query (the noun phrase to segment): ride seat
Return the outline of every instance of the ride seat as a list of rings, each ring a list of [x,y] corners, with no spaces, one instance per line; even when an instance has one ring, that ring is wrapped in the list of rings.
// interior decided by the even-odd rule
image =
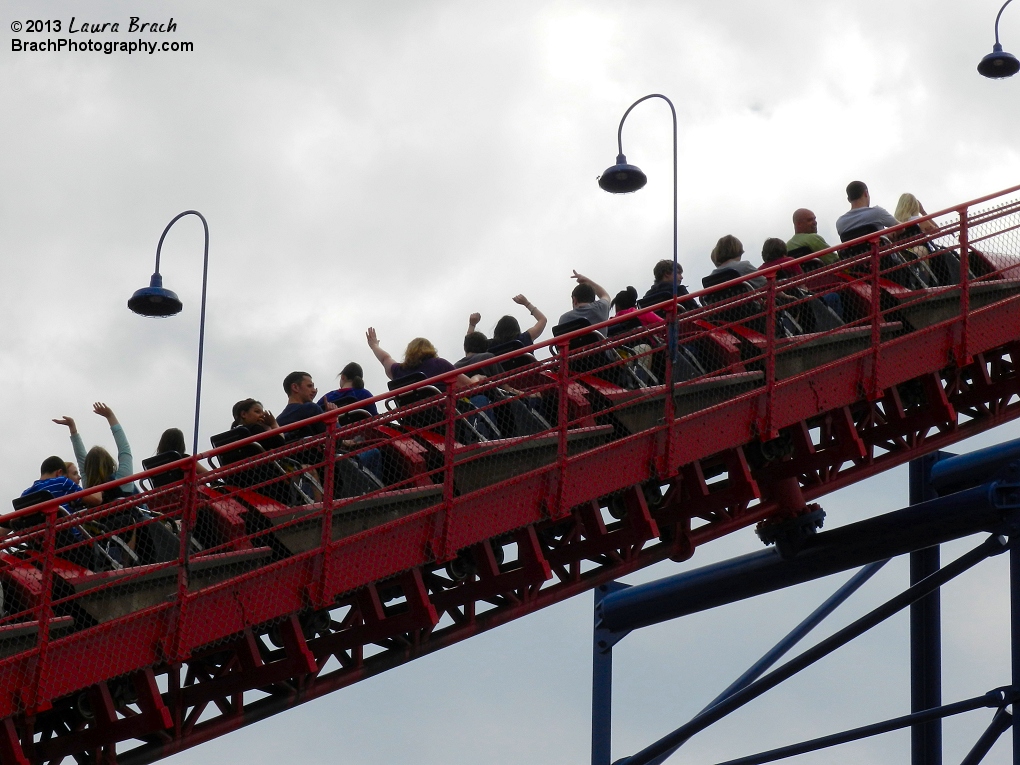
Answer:
[[[299,487],[285,467],[278,460],[268,460],[255,467],[240,470],[224,478],[227,483],[243,488],[251,488],[258,493],[277,501],[291,506],[312,503],[311,497]],[[220,468],[264,454],[267,452],[257,441],[216,455],[216,461]],[[244,439],[252,435],[247,427],[239,426],[228,431],[211,436],[210,441],[214,448],[219,448]]]

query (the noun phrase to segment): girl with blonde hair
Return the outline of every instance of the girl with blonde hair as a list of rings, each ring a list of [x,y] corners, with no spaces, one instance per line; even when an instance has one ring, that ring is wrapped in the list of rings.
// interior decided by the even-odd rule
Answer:
[[[94,446],[86,452],[83,440],[78,432],[75,421],[71,417],[65,416],[52,421],[57,424],[63,425],[69,428],[71,441],[77,464],[83,478],[83,487],[92,487],[134,474],[132,452],[125,433],[112,409],[103,402],[95,402],[93,411],[108,421],[118,452],[117,460],[102,446]],[[104,502],[124,496],[128,496],[138,493],[138,489],[132,482],[104,492]]]
[[[894,212],[894,216],[897,221],[902,222],[919,219],[927,214],[919,200],[912,193],[903,193],[900,197]],[[921,233],[930,234],[937,232],[939,228],[932,220],[925,220],[917,223]]]

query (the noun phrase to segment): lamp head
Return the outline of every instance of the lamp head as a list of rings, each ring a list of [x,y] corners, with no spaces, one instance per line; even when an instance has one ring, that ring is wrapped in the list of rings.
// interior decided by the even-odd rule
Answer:
[[[1009,77],[1020,71],[1020,60],[1011,54],[1002,50],[1001,44],[995,43],[993,47],[993,52],[985,56],[978,65],[977,69],[980,74],[988,78],[999,79]]]
[[[598,180],[599,186],[605,191],[616,194],[629,193],[639,190],[647,184],[647,177],[638,167],[628,164],[625,155],[621,154],[617,156],[617,164],[605,170]]]
[[[161,275],[155,272],[151,277],[149,287],[143,288],[134,292],[127,304],[130,310],[139,315],[149,317],[167,317],[177,314],[182,310],[183,306],[177,295],[172,291],[163,288]]]

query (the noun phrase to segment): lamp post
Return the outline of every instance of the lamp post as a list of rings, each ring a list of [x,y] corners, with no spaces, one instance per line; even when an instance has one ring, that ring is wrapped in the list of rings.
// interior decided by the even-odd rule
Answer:
[[[988,78],[999,79],[1009,77],[1020,71],[1020,60],[1008,52],[1004,52],[999,41],[998,28],[1000,18],[1005,8],[1013,0],[1006,0],[997,14],[995,22],[995,41],[992,52],[984,57],[976,68],[980,74]]]
[[[675,363],[677,350],[677,308],[676,301],[678,293],[678,226],[677,222],[678,210],[677,153],[677,120],[674,106],[668,97],[660,94],[649,94],[635,101],[626,111],[621,119],[618,130],[618,151],[617,164],[605,170],[598,180],[599,186],[605,191],[616,194],[631,193],[644,187],[647,182],[647,176],[638,167],[628,164],[622,148],[622,131],[624,123],[631,111],[641,102],[654,98],[663,99],[668,105],[672,115],[673,137],[673,269],[672,292],[673,303],[672,320],[669,332],[669,345],[671,358]]]
[[[200,412],[203,360],[209,242],[209,231],[207,221],[202,214],[194,210],[189,210],[179,214],[171,220],[164,230],[159,240],[156,253],[155,268],[148,287],[137,290],[128,301],[128,308],[138,315],[155,318],[167,317],[178,314],[183,308],[182,302],[174,292],[163,287],[159,268],[161,249],[164,240],[171,227],[181,218],[188,215],[195,215],[202,221],[204,232],[204,250],[200,318],[194,431],[192,455],[198,454]]]

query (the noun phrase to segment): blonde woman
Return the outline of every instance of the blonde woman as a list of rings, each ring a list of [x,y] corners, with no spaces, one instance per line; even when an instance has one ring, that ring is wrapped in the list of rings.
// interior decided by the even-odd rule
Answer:
[[[922,204],[913,194],[907,193],[903,193],[899,199],[894,214],[897,221],[904,222],[915,220],[927,215]],[[937,232],[939,228],[932,220],[925,220],[918,223],[918,226],[922,234],[932,234]]]
[[[403,362],[398,362],[387,352],[381,348],[374,327],[368,327],[366,334],[367,343],[379,362],[381,363],[388,378],[392,380],[419,372],[423,373],[428,378],[455,371],[454,365],[447,360],[438,356],[438,352],[430,341],[421,337],[415,338],[409,342],[405,350]],[[485,380],[484,376],[479,374],[469,377],[463,374],[459,374],[452,378],[456,389]]]

